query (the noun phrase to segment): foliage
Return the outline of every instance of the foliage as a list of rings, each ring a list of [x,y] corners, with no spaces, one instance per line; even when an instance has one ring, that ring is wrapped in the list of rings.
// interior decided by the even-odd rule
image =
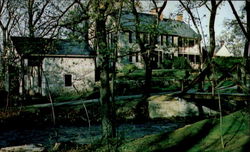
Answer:
[[[226,47],[236,56],[241,56],[243,52],[244,47],[246,39],[242,30],[239,25],[237,20],[235,19],[228,19],[224,20],[224,26],[227,28],[220,33],[223,33],[219,35],[217,39],[218,42],[223,41],[226,43]],[[243,7],[240,8],[241,13],[239,17],[240,17],[241,21],[242,19],[243,21],[246,16],[246,13],[243,8]]]
[[[122,69],[120,71],[126,75],[133,72],[138,69],[134,64],[128,64],[124,65]]]
[[[186,58],[184,57],[175,57],[174,60],[173,65],[174,69],[192,69],[192,68],[190,64]]]
[[[88,17],[89,17],[86,10],[88,8],[85,8],[87,4],[84,4],[87,2],[85,2],[78,4],[81,5],[73,8],[75,9],[71,9],[65,16],[60,25],[66,29],[63,31],[65,36],[66,36],[70,39],[77,40],[83,40],[87,41],[88,37],[87,35],[88,33]]]
[[[167,69],[171,69],[172,67],[172,63],[173,65],[172,60],[168,59],[164,59],[166,60],[163,60],[162,64],[162,68]]]
[[[223,68],[228,69],[237,64],[243,63],[243,59],[242,58],[230,57],[217,57],[212,60],[216,61],[214,62],[218,64]]]
[[[152,74],[153,78],[163,78],[167,80],[174,79],[183,79],[183,78],[185,75],[185,70],[179,69],[156,69],[152,71]],[[121,79],[132,80],[144,80],[144,70],[134,70],[133,72],[127,73],[122,73],[122,72],[117,74],[117,77]]]

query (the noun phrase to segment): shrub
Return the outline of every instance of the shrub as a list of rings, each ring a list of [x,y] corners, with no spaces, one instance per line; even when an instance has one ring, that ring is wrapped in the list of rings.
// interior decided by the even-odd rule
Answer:
[[[225,68],[230,68],[236,64],[239,64],[243,62],[243,59],[242,58],[230,57],[217,57],[213,59],[214,61],[222,67]]]
[[[166,60],[163,60],[162,64],[162,68],[167,69],[171,69],[172,67],[173,62],[172,64],[173,61],[169,59],[164,59]]]
[[[173,67],[176,69],[192,69],[191,65],[190,64],[186,58],[184,57],[176,57],[174,58]]]
[[[125,75],[130,73],[138,69],[134,64],[126,64],[128,65],[123,65],[125,66],[121,69],[121,73],[122,71]]]

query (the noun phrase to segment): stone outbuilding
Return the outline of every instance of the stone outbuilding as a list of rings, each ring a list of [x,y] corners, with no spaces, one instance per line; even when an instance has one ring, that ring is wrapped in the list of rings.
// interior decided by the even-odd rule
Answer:
[[[95,64],[96,52],[89,47],[86,43],[82,42],[73,41],[67,40],[61,40],[41,38],[13,37],[12,36],[13,45],[21,59],[20,61],[21,69],[20,76],[20,94],[28,94],[32,95],[39,94],[44,96],[50,93],[54,95],[58,95],[64,93],[74,92],[79,91],[85,91],[92,88],[93,84],[95,81]]]

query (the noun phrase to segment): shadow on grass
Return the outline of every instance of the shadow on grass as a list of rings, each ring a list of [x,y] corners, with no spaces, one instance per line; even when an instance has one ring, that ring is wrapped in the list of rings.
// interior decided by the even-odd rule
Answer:
[[[250,143],[250,137],[249,137],[247,142],[244,146],[243,144],[242,152],[248,152],[249,151]]]
[[[233,135],[229,138],[231,139],[229,139],[225,142],[224,147],[226,147],[230,141],[232,141],[240,131],[242,127],[245,122],[245,120],[244,122],[245,117],[241,112],[242,116],[241,120],[238,120],[238,118],[234,118],[234,120],[231,124],[231,125],[228,129],[224,134],[226,134],[231,130],[229,129],[233,128],[233,124],[237,123],[237,121],[241,121],[238,123],[240,123]]]
[[[238,147],[241,143],[242,144],[239,140],[239,134],[241,134],[243,127],[246,122],[245,120],[246,120],[245,114],[241,112],[241,116],[237,115],[235,116],[231,116],[231,119],[227,120],[226,120],[222,123],[226,123],[222,129],[226,129],[223,133],[224,147],[225,149],[223,150],[231,149],[233,144],[234,143],[238,142],[235,146],[237,145]],[[216,135],[217,135],[215,140],[213,140],[210,144],[203,148],[208,150],[210,149],[214,149],[215,147],[222,150],[223,148],[221,144],[221,141],[219,129],[216,130],[218,130]],[[220,126],[219,122],[217,128],[219,128],[219,124]],[[237,148],[236,146],[235,148]]]
[[[197,123],[198,127],[190,127],[185,129],[185,131],[183,130],[178,130],[178,131],[171,134],[162,134],[158,139],[148,143],[142,147],[141,147],[138,149],[134,151],[139,152],[149,151],[151,149],[150,151],[164,152],[180,152],[189,150],[191,148],[198,143],[205,137],[209,134],[210,130],[213,128],[214,124],[212,121],[205,121],[199,125]]]

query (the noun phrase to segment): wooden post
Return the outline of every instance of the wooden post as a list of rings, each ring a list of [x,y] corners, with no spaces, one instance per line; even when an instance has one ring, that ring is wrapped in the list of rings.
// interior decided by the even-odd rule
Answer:
[[[242,81],[242,75],[240,66],[238,63],[237,68],[237,81],[238,79],[241,83]],[[242,92],[241,88],[238,86],[237,85],[237,90],[238,92]]]
[[[181,88],[181,92],[185,91],[184,90],[184,81],[182,80],[180,80]]]
[[[214,66],[216,65],[212,64],[212,84],[211,82],[212,86],[212,96],[215,96],[215,75]]]

